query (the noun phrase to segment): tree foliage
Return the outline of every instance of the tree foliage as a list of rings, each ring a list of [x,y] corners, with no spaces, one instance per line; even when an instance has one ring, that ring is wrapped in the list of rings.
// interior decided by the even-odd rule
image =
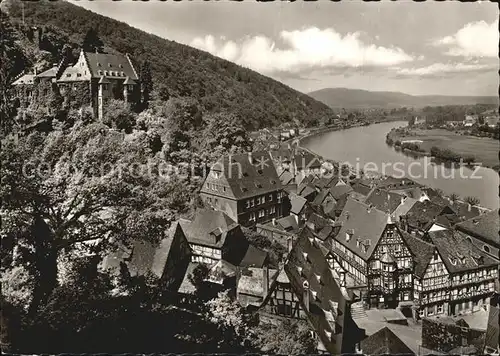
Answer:
[[[98,34],[96,29],[92,27],[90,27],[85,34],[85,35],[82,42],[81,47],[85,52],[99,52],[99,53],[103,52],[104,48],[104,44],[102,40],[100,38]]]

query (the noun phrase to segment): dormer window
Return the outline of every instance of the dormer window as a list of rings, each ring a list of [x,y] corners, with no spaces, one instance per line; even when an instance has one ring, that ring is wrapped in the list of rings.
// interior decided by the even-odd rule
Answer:
[[[321,275],[315,274],[315,277],[319,284],[322,284],[321,277]]]
[[[308,281],[304,281],[303,283],[303,287],[304,289],[308,289],[309,287],[309,282]]]
[[[108,63],[108,67],[110,67],[111,69],[112,65],[111,63],[110,63]]]
[[[302,253],[304,260],[306,260],[307,262],[308,258],[308,254],[305,252]]]
[[[98,70],[98,75],[100,76],[104,75],[103,74],[102,70]]]
[[[303,268],[301,266],[297,266],[297,270],[300,276],[301,275],[302,275]]]
[[[121,64],[119,64],[119,68],[123,68],[123,65]],[[122,73],[123,73],[123,72],[122,71]]]
[[[313,290],[311,290],[311,293],[314,299],[317,300],[318,299],[317,292]]]
[[[345,235],[346,242],[349,242],[351,240],[353,233],[351,232],[346,232],[346,237]]]
[[[452,265],[456,265],[457,261],[456,258],[452,257],[449,257],[449,259]]]
[[[101,64],[102,63],[98,62],[96,63],[99,68],[101,65]]]

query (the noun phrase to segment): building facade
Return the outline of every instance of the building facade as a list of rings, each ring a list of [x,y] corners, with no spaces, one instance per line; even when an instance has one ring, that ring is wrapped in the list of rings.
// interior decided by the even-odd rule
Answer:
[[[268,152],[252,152],[254,153],[230,155],[225,156],[212,166],[200,192],[201,197],[205,204],[225,213],[232,219],[243,226],[251,227],[258,223],[262,224],[289,215],[290,206],[287,195],[283,189]]]

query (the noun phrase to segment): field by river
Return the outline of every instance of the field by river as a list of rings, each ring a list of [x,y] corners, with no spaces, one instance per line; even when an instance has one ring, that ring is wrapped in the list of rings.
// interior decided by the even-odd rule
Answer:
[[[442,150],[448,149],[464,157],[473,155],[476,159],[476,162],[481,163],[483,166],[492,167],[498,166],[499,162],[498,157],[499,148],[500,148],[498,140],[487,138],[482,138],[473,136],[461,135],[454,132],[442,129],[412,129],[409,135],[393,135],[394,140],[398,140],[402,141],[409,140],[416,140],[423,141],[417,144],[428,153],[434,145]]]
[[[483,167],[454,167],[446,164],[442,164],[427,157],[418,156],[414,157],[388,145],[386,141],[386,134],[393,129],[405,126],[407,122],[388,122],[357,127],[344,130],[323,132],[303,138],[300,145],[326,158],[341,162],[345,162],[356,168],[360,168],[365,171],[376,169],[382,174],[400,177],[401,171],[395,169],[396,164],[403,169],[405,176],[414,180],[421,184],[434,188],[438,188],[448,195],[455,193],[462,197],[473,196],[479,198],[482,206],[492,209],[499,208],[498,192],[499,182],[499,176],[497,172],[491,169]],[[476,154],[483,148],[474,148]],[[475,142],[483,140],[475,138]],[[416,139],[412,137],[408,139]]]

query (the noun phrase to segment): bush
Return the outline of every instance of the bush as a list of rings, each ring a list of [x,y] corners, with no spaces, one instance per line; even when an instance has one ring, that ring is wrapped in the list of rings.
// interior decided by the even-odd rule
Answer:
[[[103,123],[109,127],[114,128],[119,130],[123,130],[127,133],[130,133],[135,124],[135,118],[132,112],[129,104],[124,102],[124,101],[112,99],[107,102],[105,106],[105,111],[103,119]]]

